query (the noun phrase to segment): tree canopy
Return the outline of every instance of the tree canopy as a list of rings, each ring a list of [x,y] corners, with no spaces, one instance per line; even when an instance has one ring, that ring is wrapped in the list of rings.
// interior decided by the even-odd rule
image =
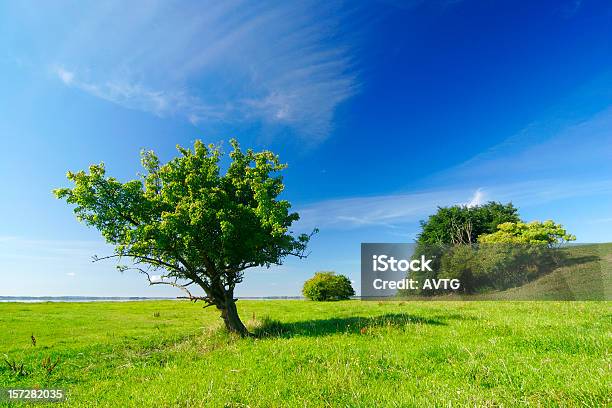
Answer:
[[[219,309],[228,330],[244,335],[248,333],[237,313],[233,288],[243,280],[244,270],[253,267],[280,264],[287,255],[302,257],[312,234],[294,235],[290,230],[291,225],[299,219],[299,214],[290,211],[290,202],[278,198],[285,186],[279,173],[287,167],[270,151],[255,152],[251,150],[242,151],[237,141],[231,139],[230,165],[222,175],[219,163],[222,155],[219,147],[196,141],[192,150],[177,146],[180,155],[162,166],[154,151],[142,151],[141,160],[145,172],[139,179],[123,182],[107,175],[104,163],[90,166],[88,171],[68,172],[67,178],[74,183],[73,187],[54,190],[56,196],[75,206],[74,211],[78,220],[98,229],[106,240],[115,246],[115,253],[109,257],[132,260],[132,266],[121,266],[121,270],[134,269],[146,275],[150,284],[168,284],[183,289],[191,300],[203,300]],[[191,284],[198,286],[206,293],[204,297],[193,296],[188,288]],[[161,278],[153,281],[151,271],[164,270]]]
[[[520,222],[517,208],[512,203],[504,204],[496,202],[490,202],[483,205],[470,207],[464,206],[439,207],[436,213],[432,215],[425,221],[421,221],[421,232],[417,238],[417,243],[421,245],[448,245],[476,243],[477,239],[480,235],[496,232],[498,224],[506,222]]]
[[[542,222],[536,221],[527,223],[521,222],[507,222],[499,224],[496,231],[492,233],[480,235],[478,239],[478,243],[491,244],[495,243],[514,244],[537,244],[546,245],[551,247],[566,242],[573,241],[577,238],[573,235],[568,233],[562,225],[550,220]]]

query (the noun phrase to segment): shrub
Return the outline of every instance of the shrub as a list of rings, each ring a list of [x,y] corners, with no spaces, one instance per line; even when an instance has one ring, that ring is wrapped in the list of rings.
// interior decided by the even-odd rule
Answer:
[[[550,220],[544,222],[534,221],[529,223],[519,222],[507,222],[497,225],[497,231],[492,233],[479,235],[478,243],[493,244],[516,244],[545,245],[549,247],[556,247],[566,242],[573,241],[577,238],[573,235],[568,233],[562,225]]]
[[[328,271],[324,272],[318,272],[311,278],[305,282],[302,291],[303,295],[307,298],[314,301],[328,301],[348,299],[355,294],[354,290],[349,279],[343,275],[337,275],[333,272]]]

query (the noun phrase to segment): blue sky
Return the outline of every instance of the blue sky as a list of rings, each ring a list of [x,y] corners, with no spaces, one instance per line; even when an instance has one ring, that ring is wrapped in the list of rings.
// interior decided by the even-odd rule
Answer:
[[[172,288],[148,287],[140,275],[118,273],[112,263],[90,263],[91,255],[111,252],[95,231],[77,223],[69,207],[51,196],[52,188],[67,185],[64,174],[104,160],[110,173],[126,181],[139,172],[138,150],[151,147],[165,160],[175,156],[175,144],[190,145],[195,139],[224,144],[234,136],[245,146],[276,151],[289,166],[285,176],[287,197],[302,216],[297,231],[319,228],[307,260],[291,259],[277,268],[248,271],[239,295],[297,295],[304,280],[318,270],[334,270],[358,280],[360,242],[411,242],[418,231],[418,223],[439,205],[476,204],[490,200],[513,201],[525,220],[552,218],[562,223],[583,242],[612,242],[612,5],[609,1],[567,0],[533,2],[457,0],[405,1],[388,0],[359,2],[116,2],[4,2],[0,4],[0,177],[2,184],[0,207],[0,295],[174,296]]]

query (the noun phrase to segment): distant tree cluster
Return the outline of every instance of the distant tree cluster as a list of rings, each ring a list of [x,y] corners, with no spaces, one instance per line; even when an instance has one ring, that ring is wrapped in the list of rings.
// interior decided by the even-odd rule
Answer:
[[[414,279],[439,278],[460,279],[463,292],[471,293],[493,289],[499,290],[523,284],[547,272],[559,264],[561,260],[560,252],[554,250],[564,243],[575,240],[575,236],[567,232],[563,226],[551,220],[525,223],[520,219],[517,208],[510,203],[490,202],[481,206],[468,207],[464,206],[440,207],[437,212],[421,223],[422,232],[418,235],[415,257],[424,255],[432,260],[432,271],[415,273]],[[426,290],[419,293],[423,295],[435,294]]]
[[[472,207],[464,206],[439,207],[437,212],[429,217],[427,221],[421,221],[421,232],[417,238],[417,243],[421,245],[445,245],[468,244],[476,243],[479,236],[495,232],[499,224],[510,222],[516,223],[521,221],[518,214],[518,210],[512,203],[504,204],[496,202],[490,202],[484,205]]]

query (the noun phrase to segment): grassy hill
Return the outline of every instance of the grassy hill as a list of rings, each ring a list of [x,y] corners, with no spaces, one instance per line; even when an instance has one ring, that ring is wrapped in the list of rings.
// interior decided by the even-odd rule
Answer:
[[[563,249],[566,258],[562,266],[522,286],[500,291],[496,291],[479,294],[452,294],[429,297],[408,294],[404,293],[404,298],[400,295],[398,299],[413,300],[428,300],[447,301],[470,300],[575,300],[612,300],[612,242],[603,244],[595,244],[573,245]]]
[[[612,300],[612,244],[592,244],[571,246],[563,250],[567,253],[567,260],[564,265],[543,276],[523,286],[495,293],[474,297],[478,299],[513,300]]]
[[[0,387],[64,387],[70,398],[57,406],[157,407],[180,406],[188,407],[363,406],[603,406],[611,404],[609,339],[612,331],[610,302],[382,302],[352,301],[325,303],[286,301],[239,301],[240,312],[251,328],[261,334],[261,338],[236,339],[219,330],[218,312],[186,302],[162,301],[120,303],[0,303],[0,358],[4,353],[9,362],[24,363],[25,374],[18,374],[0,361]],[[42,366],[46,356],[59,363],[50,374]]]

